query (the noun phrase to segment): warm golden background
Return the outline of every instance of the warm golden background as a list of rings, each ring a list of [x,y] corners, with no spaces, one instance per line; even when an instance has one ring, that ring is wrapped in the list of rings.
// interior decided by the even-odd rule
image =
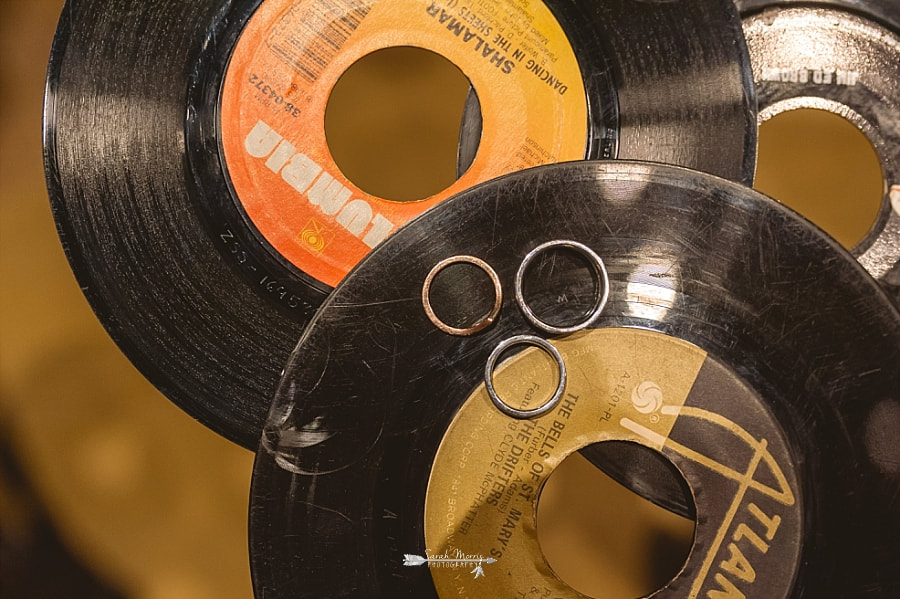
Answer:
[[[44,77],[52,37],[62,5],[60,0],[0,0],[0,56],[2,60],[0,178],[0,288],[2,292],[2,324],[0,328],[0,440],[21,466],[35,497],[29,497],[10,475],[10,468],[0,469],[0,532],[3,538],[0,590],[2,597],[105,597],[59,554],[42,525],[45,514],[59,536],[60,545],[104,585],[122,596],[147,599],[245,599],[251,597],[246,541],[246,509],[253,454],[228,443],[183,414],[146,382],[112,343],[89,308],[69,268],[54,228],[43,178],[41,139],[41,114]],[[31,594],[16,585],[31,583]]]
[[[0,0],[0,319],[0,597],[127,597],[139,599],[249,599],[251,595],[245,523],[253,454],[218,437],[187,417],[150,386],[110,341],[84,299],[70,271],[54,229],[43,178],[40,129],[43,80],[52,36],[62,4],[60,0]],[[647,568],[661,541],[669,548],[690,539],[691,523],[668,516],[605,484],[585,462],[573,461],[562,474],[577,491],[562,491],[565,505],[555,526],[563,535],[547,541],[549,550],[601,556],[582,571],[584,589],[603,581],[612,597],[633,597],[646,591]],[[776,166],[790,164],[804,149],[786,145],[768,160]],[[844,179],[868,166],[846,167],[846,161],[865,153],[865,147],[827,169],[843,169]],[[371,152],[374,142],[353,137],[360,124],[348,127],[357,151]],[[453,148],[442,142],[439,162],[452,171]],[[786,181],[794,183],[811,168],[805,164],[788,170]],[[601,492],[608,519],[604,520],[590,509]],[[454,144],[455,122],[439,134]],[[796,143],[808,139],[803,131],[786,135]],[[364,124],[377,117],[351,110]],[[422,128],[412,126],[408,135],[422,138]],[[390,170],[378,165],[374,172],[384,175]],[[849,239],[858,233],[837,231]]]

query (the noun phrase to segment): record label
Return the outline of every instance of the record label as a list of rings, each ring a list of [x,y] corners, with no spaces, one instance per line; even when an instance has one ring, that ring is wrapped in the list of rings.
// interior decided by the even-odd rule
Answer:
[[[560,24],[543,2],[476,0],[462,5],[456,0],[437,2],[417,0],[384,0],[376,3],[347,0],[267,0],[247,22],[227,67],[221,101],[221,138],[225,165],[240,206],[258,231],[278,253],[301,271],[332,287],[361,259],[398,227],[451,195],[487,179],[535,165],[583,158],[588,120],[584,85],[575,54]],[[480,149],[471,167],[450,188],[418,202],[395,202],[366,193],[343,176],[328,149],[324,117],[330,93],[342,74],[356,61],[378,49],[408,45],[435,52],[451,61],[469,78],[485,114]]]
[[[438,556],[428,563],[439,597],[581,597],[553,572],[538,543],[536,516],[539,494],[549,475],[564,458],[588,444],[604,441],[627,441],[645,445],[669,457],[691,484],[699,514],[694,549],[681,573],[663,589],[663,596],[698,597],[717,596],[786,597],[792,588],[801,538],[801,518],[794,465],[778,426],[755,394],[695,345],[657,332],[609,327],[554,340],[566,364],[568,379],[565,395],[555,410],[539,418],[518,420],[501,414],[489,400],[483,385],[476,389],[453,419],[436,454],[425,499],[425,539],[429,555]],[[523,409],[537,407],[541,391],[553,385],[542,365],[540,351],[529,349],[504,362],[494,374],[495,389],[508,401],[519,398]],[[481,571],[469,572],[477,562]]]

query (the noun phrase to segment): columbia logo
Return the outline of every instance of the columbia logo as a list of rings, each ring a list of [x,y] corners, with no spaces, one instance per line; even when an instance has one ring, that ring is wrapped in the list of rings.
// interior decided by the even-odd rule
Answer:
[[[334,234],[326,229],[323,225],[314,219],[310,219],[304,227],[300,235],[300,239],[302,243],[306,248],[315,253],[321,252],[333,238]]]

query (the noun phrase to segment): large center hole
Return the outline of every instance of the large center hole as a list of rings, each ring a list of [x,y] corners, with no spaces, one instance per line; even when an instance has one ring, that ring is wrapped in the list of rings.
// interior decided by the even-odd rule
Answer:
[[[380,198],[403,202],[425,199],[444,190],[457,180],[457,156],[462,118],[470,82],[454,64],[436,53],[416,47],[393,47],[374,52],[355,62],[341,77],[330,94],[325,113],[325,130],[328,147],[337,165],[346,177],[364,191]]]
[[[577,591],[589,597],[608,599],[633,599],[646,596],[663,587],[681,571],[693,546],[694,521],[676,515],[636,495],[599,470],[580,453],[576,452],[564,459],[551,474],[542,489],[537,506],[536,527],[539,544],[547,562],[560,579]],[[604,444],[625,442],[608,441]],[[648,452],[652,450],[639,446]]]
[[[758,157],[755,188],[792,208],[827,232],[846,248],[852,248],[861,242],[876,223],[884,195],[884,180],[877,154],[869,139],[851,122],[836,114],[819,109],[798,109],[779,114],[760,125]]]

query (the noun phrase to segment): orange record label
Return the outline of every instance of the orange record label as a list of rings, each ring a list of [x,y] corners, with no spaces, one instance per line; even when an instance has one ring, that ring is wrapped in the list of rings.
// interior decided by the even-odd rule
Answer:
[[[470,0],[464,5],[457,0],[265,0],[246,25],[227,66],[220,106],[222,144],[226,168],[240,204],[257,230],[283,257],[311,277],[332,286],[393,231],[442,200],[480,182],[530,166],[583,158],[587,133],[586,98],[576,57],[559,23],[543,3],[530,0]],[[484,121],[478,154],[468,171],[446,190],[418,202],[393,202],[364,192],[341,174],[326,143],[324,114],[329,95],[342,74],[359,59],[375,51],[396,46],[416,46],[437,53],[456,65],[468,78],[479,98]]]

